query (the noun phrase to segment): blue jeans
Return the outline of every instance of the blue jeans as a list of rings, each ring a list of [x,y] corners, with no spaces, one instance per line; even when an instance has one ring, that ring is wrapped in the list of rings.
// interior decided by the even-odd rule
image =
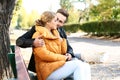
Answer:
[[[52,74],[48,76],[47,80],[59,80],[64,79],[69,76],[72,75],[73,79],[76,80],[91,80],[91,72],[90,65],[87,63],[81,61],[76,58],[74,58],[70,61],[67,61],[63,66],[52,73],[50,73]]]

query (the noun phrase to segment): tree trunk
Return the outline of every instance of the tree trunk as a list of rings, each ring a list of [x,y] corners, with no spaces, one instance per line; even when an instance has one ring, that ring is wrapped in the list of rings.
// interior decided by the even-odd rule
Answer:
[[[10,68],[11,68],[9,63],[7,55],[10,51],[10,47],[9,49],[10,43],[9,32],[9,28],[12,16],[12,14],[15,4],[15,0],[0,0],[0,80],[3,80],[5,77],[8,78],[12,77],[12,73]]]

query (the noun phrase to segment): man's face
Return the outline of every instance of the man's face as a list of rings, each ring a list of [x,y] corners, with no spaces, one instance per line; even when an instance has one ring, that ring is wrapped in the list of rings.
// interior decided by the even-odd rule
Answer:
[[[58,28],[63,26],[66,20],[66,17],[60,13],[56,13],[56,15],[58,19]]]

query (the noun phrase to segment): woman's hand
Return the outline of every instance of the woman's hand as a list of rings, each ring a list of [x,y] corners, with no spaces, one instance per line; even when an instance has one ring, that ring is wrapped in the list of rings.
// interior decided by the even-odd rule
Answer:
[[[71,54],[67,53],[66,52],[67,60],[68,61],[70,61],[72,58]]]

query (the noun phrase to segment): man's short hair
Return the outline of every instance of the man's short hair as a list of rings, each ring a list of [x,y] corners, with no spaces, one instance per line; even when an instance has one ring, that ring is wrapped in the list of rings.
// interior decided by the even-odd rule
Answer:
[[[57,13],[61,13],[63,15],[67,18],[69,17],[69,12],[68,14],[67,10],[63,9],[59,9],[58,8]]]

